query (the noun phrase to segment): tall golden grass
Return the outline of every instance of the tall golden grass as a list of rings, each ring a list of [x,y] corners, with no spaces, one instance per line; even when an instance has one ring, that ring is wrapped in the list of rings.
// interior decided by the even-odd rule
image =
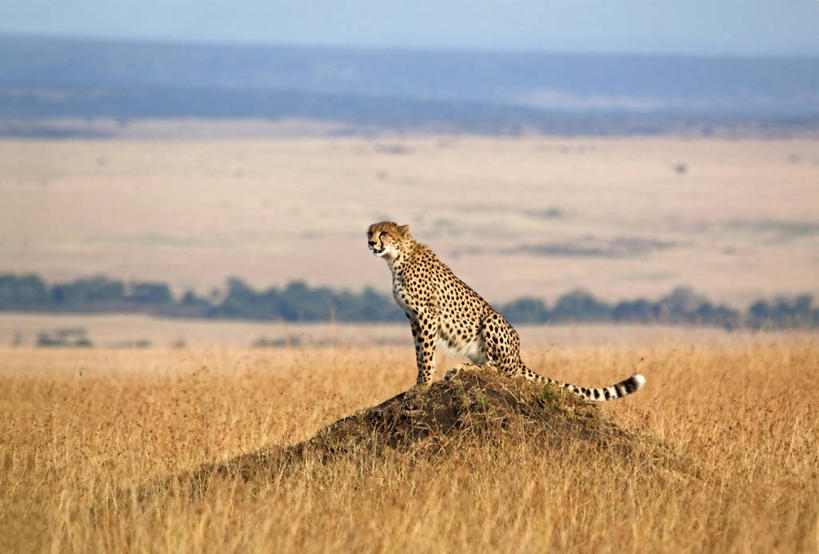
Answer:
[[[411,350],[390,348],[349,348],[254,350],[203,348],[192,350],[56,350],[4,349],[0,355],[0,552],[69,552],[426,551],[525,552],[553,550],[608,552],[811,552],[817,549],[819,402],[815,401],[819,352],[811,336],[767,335],[757,339],[654,346],[615,345],[527,351],[532,367],[544,374],[585,385],[604,385],[639,369],[649,380],[637,395],[599,407],[600,417],[663,445],[686,462],[680,470],[654,464],[650,455],[635,458],[567,442],[556,449],[505,436],[431,457],[400,455],[346,458],[331,464],[308,458],[291,470],[249,483],[227,479],[195,498],[160,491],[139,505],[122,499],[121,491],[272,444],[289,445],[313,436],[323,426],[402,391],[415,377]]]

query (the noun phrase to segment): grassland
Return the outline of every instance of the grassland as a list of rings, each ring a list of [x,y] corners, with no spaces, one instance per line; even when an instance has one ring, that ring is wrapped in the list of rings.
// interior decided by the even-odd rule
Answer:
[[[227,478],[195,498],[162,490],[138,504],[122,498],[122,491],[272,445],[291,445],[314,436],[323,426],[404,390],[415,378],[411,349],[391,347],[344,347],[262,350],[208,347],[176,350],[59,350],[3,349],[0,359],[0,552],[71,552],[424,551],[529,552],[546,550],[607,552],[813,552],[817,549],[819,406],[814,399],[819,352],[811,335],[784,334],[720,335],[704,340],[678,336],[670,340],[600,342],[531,348],[525,354],[533,369],[582,384],[605,384],[636,369],[648,376],[648,385],[635,396],[591,410],[564,411],[563,416],[623,430],[629,450],[567,434],[559,441],[535,440],[516,425],[436,449],[357,454],[332,460],[306,456],[288,470],[247,481]]]
[[[128,348],[141,341],[153,347],[166,348],[184,346],[200,349],[216,345],[233,348],[249,348],[259,339],[280,344],[317,346],[391,346],[412,349],[412,340],[407,323],[367,323],[355,324],[267,322],[162,318],[136,314],[68,314],[9,312],[0,314],[0,346],[35,346],[40,332],[53,332],[60,329],[81,329],[95,347],[112,348]],[[559,348],[570,346],[602,344],[631,345],[669,345],[694,341],[718,344],[739,337],[750,340],[752,332],[739,331],[729,334],[717,332],[711,329],[679,326],[601,325],[561,325],[557,326],[521,325],[516,326],[524,345]]]
[[[169,281],[178,294],[190,287],[205,295],[234,275],[261,289],[303,278],[315,285],[389,290],[388,270],[365,248],[363,231],[373,221],[389,217],[411,225],[415,237],[433,247],[458,275],[493,303],[531,294],[551,301],[580,286],[609,301],[639,297],[657,298],[679,285],[690,285],[713,300],[742,309],[758,298],[805,292],[819,295],[819,140],[808,138],[794,140],[562,137],[384,136],[374,137],[261,138],[241,140],[0,140],[0,272],[37,272],[49,280],[66,280],[102,273],[120,279]]]

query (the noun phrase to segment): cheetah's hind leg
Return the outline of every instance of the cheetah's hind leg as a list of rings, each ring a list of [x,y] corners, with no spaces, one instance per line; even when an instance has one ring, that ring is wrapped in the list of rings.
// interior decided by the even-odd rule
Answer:
[[[466,370],[480,370],[485,368],[474,363],[468,362],[466,363],[459,364],[448,370],[444,377],[444,380],[448,381],[452,379],[458,375],[461,371]]]

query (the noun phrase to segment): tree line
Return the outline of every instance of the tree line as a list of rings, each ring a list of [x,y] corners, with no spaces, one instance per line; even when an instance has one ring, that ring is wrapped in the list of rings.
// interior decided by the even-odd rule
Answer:
[[[202,296],[190,290],[176,298],[167,284],[159,282],[125,282],[101,276],[50,285],[37,275],[0,274],[0,311],[23,311],[89,313],[140,313],[168,317],[236,319],[299,322],[380,322],[403,321],[404,316],[391,297],[368,287],[359,292],[310,286],[301,281],[292,281],[282,288],[274,287],[258,291],[237,277],[228,279],[225,289]],[[724,304],[716,304],[687,287],[679,287],[657,300],[639,299],[608,303],[583,290],[574,290],[563,295],[551,306],[539,298],[525,297],[494,306],[512,323],[547,324],[590,322],[696,325],[727,328],[819,328],[819,307],[814,307],[812,295],[804,294],[791,298],[782,297],[754,302],[743,312]]]

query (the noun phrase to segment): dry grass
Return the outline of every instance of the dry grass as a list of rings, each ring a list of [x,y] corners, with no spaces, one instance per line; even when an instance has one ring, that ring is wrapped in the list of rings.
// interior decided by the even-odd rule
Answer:
[[[633,397],[592,410],[561,404],[559,416],[539,418],[544,429],[558,421],[586,421],[619,437],[613,441],[531,433],[532,427],[504,425],[438,449],[384,449],[333,458],[307,454],[283,470],[252,479],[224,478],[195,498],[161,489],[138,505],[122,497],[121,491],[269,446],[294,444],[314,436],[325,425],[400,392],[415,377],[411,353],[402,348],[341,349],[140,351],[106,350],[68,351],[2,350],[0,358],[0,552],[239,551],[540,551],[548,549],[580,551],[809,552],[817,549],[819,404],[814,399],[819,352],[810,336],[768,335],[752,340],[727,341],[716,346],[687,342],[652,347],[616,345],[528,351],[527,358],[545,374],[585,384],[605,384],[637,368],[649,378],[645,389]]]

